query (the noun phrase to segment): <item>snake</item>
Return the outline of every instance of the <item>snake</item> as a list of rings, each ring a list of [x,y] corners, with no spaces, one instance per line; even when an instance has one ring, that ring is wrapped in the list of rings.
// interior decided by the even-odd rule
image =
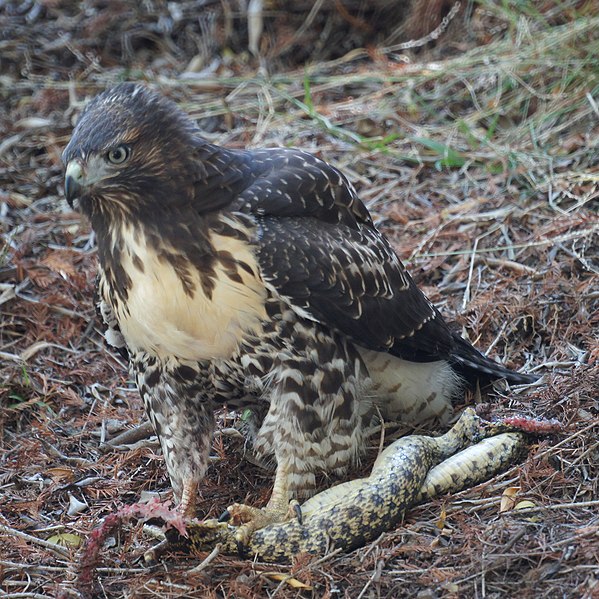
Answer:
[[[190,550],[197,552],[218,549],[219,553],[250,556],[266,562],[288,562],[301,553],[323,556],[334,550],[348,552],[376,539],[381,533],[394,529],[410,508],[424,501],[443,494],[456,492],[487,480],[511,465],[526,444],[526,433],[517,431],[501,432],[509,427],[492,424],[478,417],[473,409],[467,408],[452,428],[441,436],[410,435],[393,442],[377,457],[369,476],[342,483],[325,490],[305,502],[301,507],[301,518],[295,517],[283,522],[274,523],[255,531],[244,546],[240,546],[234,525],[214,519],[201,521],[193,520],[186,525],[187,538],[178,538]],[[167,535],[167,540],[172,543],[173,535]]]

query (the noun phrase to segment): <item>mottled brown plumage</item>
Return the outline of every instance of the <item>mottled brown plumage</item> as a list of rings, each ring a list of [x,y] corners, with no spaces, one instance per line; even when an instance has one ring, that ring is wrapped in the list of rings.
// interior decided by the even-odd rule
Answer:
[[[97,239],[99,260],[98,307],[107,328],[106,338],[111,345],[126,350],[149,416],[159,437],[175,493],[187,511],[206,468],[215,405],[252,406],[257,418],[256,450],[276,456],[277,472],[270,509],[280,513],[292,495],[310,493],[316,470],[344,469],[360,452],[364,428],[377,408],[386,416],[413,421],[447,417],[464,375],[527,382],[533,378],[514,373],[491,361],[450,331],[439,313],[418,289],[345,177],[336,169],[308,153],[293,149],[229,150],[207,143],[191,120],[171,102],[141,86],[123,84],[95,98],[84,111],[64,153],[67,199],[90,218]]]

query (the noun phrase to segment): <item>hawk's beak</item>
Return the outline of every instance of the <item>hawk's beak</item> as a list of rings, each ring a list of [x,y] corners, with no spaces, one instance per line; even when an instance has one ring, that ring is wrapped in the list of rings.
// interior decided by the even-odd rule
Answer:
[[[84,171],[82,163],[79,159],[74,159],[67,164],[65,175],[65,195],[68,203],[73,209],[74,200],[80,196],[84,182]]]

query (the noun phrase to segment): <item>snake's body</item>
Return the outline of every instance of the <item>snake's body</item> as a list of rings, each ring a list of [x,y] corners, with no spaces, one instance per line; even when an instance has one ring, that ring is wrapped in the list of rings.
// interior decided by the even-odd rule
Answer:
[[[443,493],[454,492],[486,480],[509,465],[525,443],[525,435],[515,432],[498,434],[479,440],[489,434],[483,430],[480,419],[468,408],[454,427],[444,435],[437,437],[414,435],[397,440],[379,455],[369,477],[343,483],[322,492],[301,505],[302,523],[297,518],[267,526],[254,532],[244,550],[250,555],[265,561],[286,561],[298,553],[322,555],[338,547],[347,552],[372,540],[383,532],[393,529],[401,520],[408,509],[421,501]],[[190,547],[199,550],[211,549],[218,543],[223,553],[236,553],[240,550],[235,534],[236,528],[225,523],[209,520],[196,524],[192,523],[187,526]]]

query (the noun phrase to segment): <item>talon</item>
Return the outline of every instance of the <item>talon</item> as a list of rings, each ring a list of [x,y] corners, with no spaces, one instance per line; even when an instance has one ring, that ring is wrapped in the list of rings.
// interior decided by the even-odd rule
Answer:
[[[301,507],[298,501],[296,500],[292,500],[289,505],[290,511],[292,511],[301,526],[303,523],[303,515]]]
[[[238,554],[241,559],[247,556],[247,549],[249,544],[249,540],[251,535],[253,531],[246,525],[241,525],[236,531],[234,536]]]
[[[232,517],[230,511],[227,509],[219,516],[218,521],[219,522],[228,522],[231,518]]]
[[[243,559],[247,558],[248,554],[247,545],[243,542],[242,541],[237,539],[236,541],[237,551],[239,558]]]

